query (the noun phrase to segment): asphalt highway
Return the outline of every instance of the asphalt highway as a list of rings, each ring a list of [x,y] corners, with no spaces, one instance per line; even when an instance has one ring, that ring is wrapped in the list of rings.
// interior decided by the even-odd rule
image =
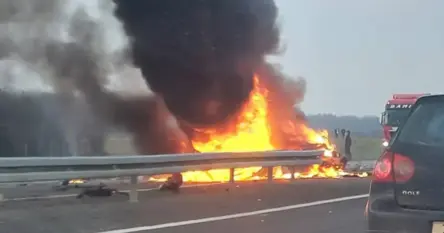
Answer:
[[[129,179],[121,180],[111,180],[96,180],[83,184],[78,184],[76,185],[72,184],[65,190],[60,190],[60,182],[43,182],[29,183],[25,185],[19,184],[4,184],[0,186],[0,193],[6,201],[23,201],[47,199],[53,199],[71,197],[75,197],[83,188],[96,187],[101,183],[106,184],[109,188],[114,188],[120,191],[129,191]],[[142,182],[137,185],[138,190],[144,192],[157,190],[161,183],[149,182]],[[206,186],[210,185],[221,184],[219,183],[188,183],[184,185],[185,188],[192,187]]]
[[[260,233],[270,232],[289,233],[319,233],[323,232],[336,233],[349,233],[364,232],[365,222],[363,214],[365,203],[365,196],[369,187],[369,180],[360,178],[346,178],[342,179],[319,179],[288,181],[278,181],[273,183],[253,182],[190,187],[182,189],[179,194],[152,190],[139,193],[140,202],[129,203],[126,196],[101,197],[77,199],[71,196],[41,199],[14,199],[15,193],[22,196],[27,188],[35,192],[37,187],[9,188],[9,201],[1,202],[0,221],[0,233],[129,233],[133,232],[168,233],[205,233],[249,232]],[[54,195],[54,190],[46,193],[40,191],[38,195]],[[151,184],[146,184],[147,187],[156,187]]]

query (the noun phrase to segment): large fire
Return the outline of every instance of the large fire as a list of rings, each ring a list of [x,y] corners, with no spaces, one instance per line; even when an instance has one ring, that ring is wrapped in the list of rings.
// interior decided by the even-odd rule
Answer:
[[[272,133],[269,122],[269,102],[267,101],[268,93],[267,88],[262,85],[257,75],[254,79],[255,85],[248,100],[243,107],[239,115],[232,122],[229,127],[218,127],[224,128],[223,132],[219,129],[213,129],[197,130],[197,134],[192,140],[192,145],[196,151],[203,152],[239,152],[301,149],[301,134],[304,142],[308,145],[313,145],[326,150],[326,157],[331,156],[330,152],[335,150],[335,146],[329,141],[328,131],[316,131],[301,123],[293,120],[289,120],[283,124],[283,132],[290,142],[287,146],[277,145],[272,145]],[[206,171],[192,171],[182,173],[184,182],[225,182],[230,180],[230,173],[229,169],[217,169]],[[314,165],[303,171],[294,173],[294,178],[305,178],[322,177],[335,178],[340,177],[343,173],[340,168],[334,167],[326,167],[318,165]],[[234,175],[235,180],[254,180],[267,179],[262,167],[236,168]],[[282,167],[277,167],[273,169],[273,175],[274,179],[288,179],[292,177],[290,170]],[[159,175],[149,178],[153,181],[166,181],[167,175]],[[292,137],[295,137],[295,144],[291,145]]]

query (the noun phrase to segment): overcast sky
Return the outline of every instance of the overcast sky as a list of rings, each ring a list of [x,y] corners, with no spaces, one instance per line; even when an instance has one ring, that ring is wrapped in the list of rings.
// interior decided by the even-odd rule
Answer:
[[[442,93],[444,81],[444,13],[444,1],[440,0],[275,0],[279,4],[284,41],[287,48],[286,52],[279,60],[283,65],[286,72],[294,76],[302,75],[308,80],[308,88],[303,108],[308,113],[326,112],[339,114],[368,115],[377,115],[382,111],[386,100],[394,93],[421,92]]]
[[[287,49],[277,60],[283,65],[285,72],[295,77],[302,76],[307,79],[308,87],[303,107],[305,113],[332,113],[340,115],[378,115],[383,109],[385,102],[394,93],[414,93],[421,92],[440,93],[443,85],[444,69],[444,28],[441,24],[444,20],[444,0],[276,0],[279,8],[283,42]],[[36,87],[36,83],[28,80],[27,83]]]

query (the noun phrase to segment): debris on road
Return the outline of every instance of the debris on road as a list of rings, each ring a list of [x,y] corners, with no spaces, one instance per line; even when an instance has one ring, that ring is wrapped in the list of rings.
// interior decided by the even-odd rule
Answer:
[[[101,184],[100,185],[94,188],[87,188],[85,189],[75,197],[78,199],[85,197],[83,196],[94,197],[108,197],[119,194],[120,195],[129,196],[129,194],[125,192],[120,192],[116,189],[107,187],[105,186],[107,185]]]

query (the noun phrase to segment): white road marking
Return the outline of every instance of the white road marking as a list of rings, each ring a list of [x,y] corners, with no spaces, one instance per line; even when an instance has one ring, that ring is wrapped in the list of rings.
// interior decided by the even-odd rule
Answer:
[[[351,200],[360,199],[368,197],[368,194],[364,194],[360,195],[350,196],[338,198],[305,203],[286,206],[274,208],[265,209],[256,211],[239,213],[235,214],[204,218],[200,219],[190,220],[177,222],[173,222],[155,225],[138,227],[99,232],[97,233],[132,233],[136,232],[154,230],[173,227],[177,227],[187,225],[218,221],[230,219],[239,218],[257,215],[265,214],[290,210],[308,207],[339,202]]]
[[[54,195],[29,197],[11,198],[4,198],[3,201],[19,201],[38,200],[52,199],[63,198],[75,197],[79,194],[61,194],[57,195]],[[190,188],[194,187],[207,186],[223,184],[228,184],[226,183],[210,183],[206,184],[185,185],[180,188]],[[155,188],[138,189],[139,192],[146,192],[159,190],[158,186]],[[120,192],[129,192],[129,190],[123,190]]]

